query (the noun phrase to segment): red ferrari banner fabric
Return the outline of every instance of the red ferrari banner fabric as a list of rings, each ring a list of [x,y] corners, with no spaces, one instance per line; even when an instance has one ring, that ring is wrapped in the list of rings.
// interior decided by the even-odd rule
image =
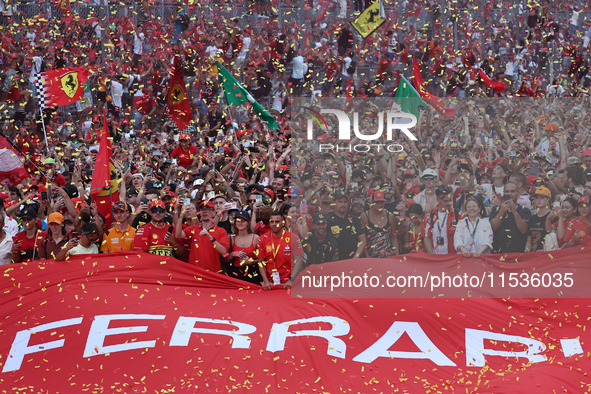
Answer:
[[[590,370],[591,334],[586,326],[591,318],[591,306],[583,299],[306,299],[292,298],[287,290],[263,291],[260,287],[245,288],[243,283],[166,257],[132,253],[81,256],[65,262],[52,261],[4,266],[1,304],[0,389],[4,391],[51,392],[184,392],[189,393],[228,392],[285,393],[306,392],[510,393],[553,392],[583,393],[591,390]],[[411,264],[425,255],[410,256],[403,264]],[[345,270],[357,262],[342,262]]]

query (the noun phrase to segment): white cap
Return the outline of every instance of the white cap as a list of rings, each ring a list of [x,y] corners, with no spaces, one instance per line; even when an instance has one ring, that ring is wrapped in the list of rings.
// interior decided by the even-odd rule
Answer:
[[[438,178],[438,175],[436,171],[432,169],[428,168],[426,169],[425,169],[421,175],[421,179],[422,178],[425,176],[433,176],[436,178]]]

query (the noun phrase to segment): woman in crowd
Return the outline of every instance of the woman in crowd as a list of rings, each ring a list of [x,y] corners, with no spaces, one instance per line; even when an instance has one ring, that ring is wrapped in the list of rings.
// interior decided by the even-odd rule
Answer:
[[[572,220],[579,215],[577,208],[578,201],[571,197],[566,197],[562,202],[560,208],[556,210],[558,219],[558,222],[554,223],[557,232],[557,236],[559,244],[559,248],[564,246],[564,240],[566,233],[566,229]]]
[[[3,229],[6,217],[4,213],[0,213],[0,265],[10,264],[12,259],[12,251],[13,239],[11,235],[7,231]]]
[[[464,211],[467,217],[458,222],[454,238],[454,242],[455,250],[467,257],[473,256],[477,258],[484,254],[488,254],[492,250],[493,234],[492,228],[487,217],[486,209],[482,200],[477,196],[469,196],[466,200],[464,207]]]
[[[579,198],[577,205],[580,216],[573,218],[569,223],[566,229],[565,240],[565,247],[572,247],[578,245],[586,245],[591,243],[591,204],[589,196],[584,196]]]
[[[423,225],[424,217],[424,212],[420,204],[415,203],[410,206],[407,211],[406,214],[409,219],[408,226],[407,238],[403,248],[403,253],[409,253],[413,251],[423,251],[424,249],[423,243],[421,235],[421,229]]]
[[[54,259],[57,255],[67,244],[70,238],[67,234],[63,216],[60,212],[54,212],[48,216],[47,236],[43,238],[39,246],[39,256],[43,259]]]
[[[398,245],[396,221],[396,217],[384,209],[385,204],[384,193],[381,191],[374,191],[371,197],[370,210],[365,212],[361,216],[361,222],[367,229],[367,243],[366,250],[369,257],[376,258],[381,258],[396,255],[400,253]]]
[[[230,276],[239,279],[255,284],[261,285],[262,280],[257,267],[258,259],[255,254],[257,248],[259,236],[253,233],[250,222],[251,218],[247,211],[240,211],[236,214],[234,226],[234,232],[230,239],[231,243],[230,248]]]
[[[545,236],[551,232],[551,222],[554,216],[549,208],[549,203],[551,200],[551,193],[549,189],[543,186],[537,188],[534,193],[534,209],[537,209],[537,213],[531,216],[527,221],[529,229],[529,233],[526,245],[525,252],[544,250]]]

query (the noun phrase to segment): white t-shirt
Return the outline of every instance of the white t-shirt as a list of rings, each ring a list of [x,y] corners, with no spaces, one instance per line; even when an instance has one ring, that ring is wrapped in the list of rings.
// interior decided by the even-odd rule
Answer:
[[[297,79],[302,79],[304,76],[304,60],[303,56],[295,56],[291,62],[293,66],[292,77],[292,78]]]
[[[111,80],[112,101],[113,105],[121,109],[122,105],[121,97],[123,93],[123,86],[122,84],[118,82],[113,80],[112,82]]]
[[[562,97],[563,93],[564,93],[564,89],[561,85],[557,85],[557,87],[553,86],[550,86],[548,90],[548,94],[551,95],[553,95],[557,97]]]
[[[141,34],[134,33],[134,54],[141,55],[143,54],[143,45],[145,38],[145,37],[144,33],[139,33]]]
[[[243,42],[243,44],[240,52],[238,56],[240,58],[245,59],[248,53],[249,51],[250,53],[251,38],[249,37],[244,37]]]
[[[576,26],[578,26],[579,14],[579,12],[573,10],[573,12],[571,18],[571,25]]]
[[[69,250],[67,253],[68,256],[73,255],[94,254],[98,254],[99,252],[98,248],[96,244],[92,243],[89,248],[84,247],[80,244],[79,244],[75,247]]]
[[[29,83],[33,83],[37,80],[38,76],[38,75],[41,71],[42,61],[43,63],[43,59],[42,57],[34,56],[33,58],[31,70],[29,78]]]
[[[6,217],[5,219],[5,223],[3,229],[9,234],[14,237],[19,231],[18,227],[18,223],[14,218],[10,217]]]
[[[0,265],[4,265],[11,264],[12,258],[12,253],[13,239],[11,235],[6,231],[5,232],[4,240],[0,241]]]
[[[349,77],[349,75],[347,71],[347,69],[350,65],[352,61],[353,60],[349,57],[345,57],[342,71],[342,75]]]
[[[272,109],[281,112],[283,108],[284,101],[285,95],[285,91],[280,91],[276,89],[276,90],[273,91],[273,98]]]

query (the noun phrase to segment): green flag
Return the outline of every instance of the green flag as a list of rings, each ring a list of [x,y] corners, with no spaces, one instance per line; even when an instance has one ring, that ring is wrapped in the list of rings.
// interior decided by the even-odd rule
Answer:
[[[223,67],[221,63],[216,62],[220,74],[222,86],[227,104],[231,106],[236,104],[236,106],[247,103],[250,103],[256,113],[267,125],[272,130],[279,128],[275,119],[267,110],[253,98],[250,94],[233,76],[228,70]]]
[[[419,107],[423,107],[427,110],[428,106],[424,101],[416,90],[409,81],[407,81],[403,75],[401,78],[395,94],[395,100],[400,107],[400,110],[403,112],[410,113],[414,115],[419,119]]]

